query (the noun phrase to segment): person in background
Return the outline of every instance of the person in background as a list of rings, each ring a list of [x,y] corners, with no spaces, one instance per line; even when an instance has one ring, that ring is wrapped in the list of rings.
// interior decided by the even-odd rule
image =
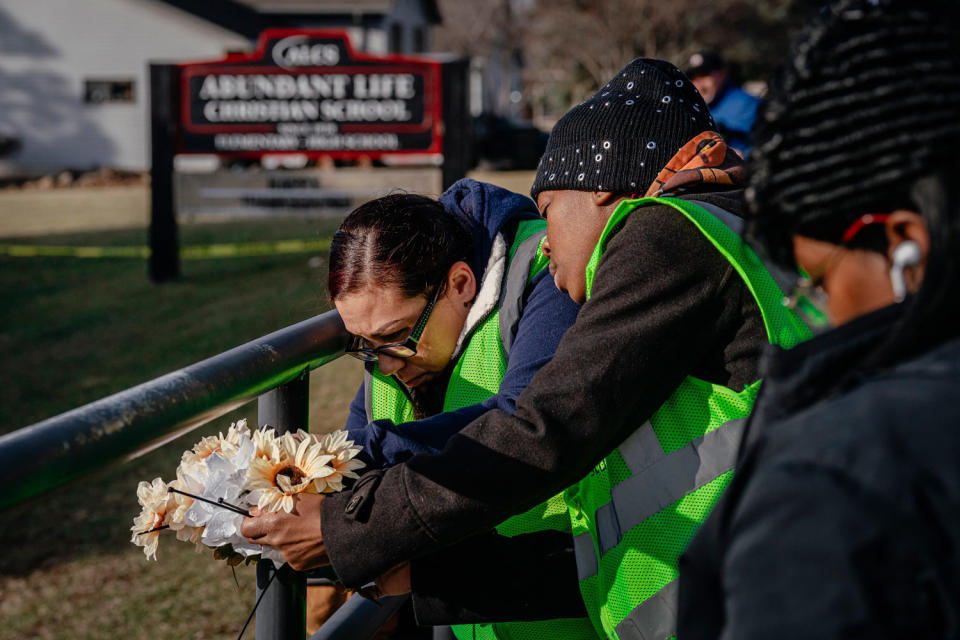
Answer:
[[[724,138],[728,145],[745,157],[750,153],[750,133],[761,101],[734,84],[725,61],[719,54],[709,51],[695,53],[690,56],[686,73],[701,94],[718,126],[718,130]]]
[[[379,576],[384,593],[412,590],[415,611],[421,624],[476,617],[494,620],[553,618],[585,606],[598,637],[669,637],[675,625],[677,561],[681,552],[730,480],[741,427],[759,387],[758,358],[767,342],[791,345],[807,337],[807,327],[780,303],[784,294],[761,262],[739,239],[743,163],[716,132],[705,103],[686,77],[670,63],[640,58],[628,64],[590,99],[572,109],[554,126],[531,191],[548,226],[544,249],[557,287],[583,306],[550,360],[517,398],[515,411],[490,410],[449,438],[440,454],[416,456],[377,475],[367,474],[351,492],[299,498],[296,514],[266,514],[245,523],[244,533],[254,541],[274,545],[296,569],[329,562],[347,586],[359,586]],[[487,535],[491,527],[563,490],[574,549],[544,548],[533,533],[508,539]]]
[[[774,350],[764,364],[765,384],[748,427],[747,444],[730,490],[690,546],[681,563],[679,636],[685,640],[957,638],[960,630],[960,406],[954,400],[960,387],[960,170],[956,150],[960,142],[960,9],[953,0],[838,0],[827,6],[801,39],[774,84],[755,131],[747,233],[752,242],[783,266],[797,265],[807,273],[791,300],[822,305],[834,328],[789,352]]]

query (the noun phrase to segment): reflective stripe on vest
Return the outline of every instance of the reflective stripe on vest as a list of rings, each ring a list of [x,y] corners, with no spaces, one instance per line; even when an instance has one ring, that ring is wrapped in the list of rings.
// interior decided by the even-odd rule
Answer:
[[[678,581],[674,580],[662,588],[653,596],[634,609],[630,613],[616,628],[617,636],[622,640],[666,640],[674,636],[677,622],[678,596]]]
[[[621,447],[620,451],[634,475],[613,487],[611,502],[599,508],[596,515],[598,544],[601,557],[621,542],[623,534],[670,505],[734,468],[737,453],[746,418],[739,418],[730,421],[668,455],[664,454],[658,442],[652,449],[660,456],[643,454],[642,470],[634,472],[630,460]],[[652,426],[648,422],[630,438],[656,439]],[[649,462],[650,457],[657,458]]]
[[[530,279],[532,269],[508,269],[500,294],[499,305],[499,322],[501,341],[505,355],[509,358],[512,345],[516,335],[525,300],[524,292]],[[524,265],[535,265],[546,231],[542,230],[533,234],[520,243],[511,259],[511,267],[515,264]]]
[[[593,541],[589,532],[584,532],[574,536],[574,545],[578,576],[581,581],[597,574],[598,570],[598,559],[594,549]]]
[[[655,413],[579,483],[565,492],[574,532],[578,574],[584,600],[596,628],[606,636],[623,640],[665,640],[675,634],[677,560],[687,542],[709,513],[730,480],[747,417],[760,384],[757,380],[740,392],[688,376]],[[783,286],[791,279],[775,277],[739,238],[741,219],[710,204],[666,198],[648,198],[622,202],[609,220],[587,266],[587,292],[589,300],[594,275],[607,242],[622,227],[627,216],[644,205],[668,205],[685,215],[737,271],[760,308],[769,342],[790,348],[810,336],[809,329],[789,310],[782,306]]]
[[[611,501],[596,510],[597,546],[601,557],[620,543],[623,534],[666,507],[717,478],[733,468],[746,419],[739,418],[730,421],[668,455],[664,453],[649,421],[636,431],[618,448],[633,476],[613,487]],[[599,567],[589,532],[575,536],[578,573],[580,580],[596,575]]]

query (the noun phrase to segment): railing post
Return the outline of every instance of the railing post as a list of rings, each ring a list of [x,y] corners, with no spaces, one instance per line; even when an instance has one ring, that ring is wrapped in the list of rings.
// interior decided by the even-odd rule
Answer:
[[[300,640],[306,637],[306,588],[303,574],[290,570],[288,565],[278,572],[271,561],[264,560],[257,563],[257,598],[267,588],[256,614],[256,640]],[[280,433],[299,429],[308,430],[309,388],[309,371],[305,370],[297,378],[258,397],[258,422],[260,426],[270,425]],[[276,572],[276,577],[269,583]]]

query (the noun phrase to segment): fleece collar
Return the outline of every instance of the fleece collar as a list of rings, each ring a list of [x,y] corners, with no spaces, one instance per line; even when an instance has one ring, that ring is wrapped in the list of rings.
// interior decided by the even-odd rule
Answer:
[[[471,307],[458,340],[451,362],[455,361],[460,356],[465,345],[474,331],[479,325],[497,306],[500,296],[500,291],[506,269],[507,259],[507,245],[502,233],[498,233],[494,240],[493,246],[483,274],[479,289]]]

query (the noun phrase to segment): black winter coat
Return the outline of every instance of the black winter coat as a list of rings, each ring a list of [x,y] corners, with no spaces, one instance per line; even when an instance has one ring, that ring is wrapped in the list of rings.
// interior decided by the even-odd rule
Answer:
[[[765,365],[764,385],[748,430],[747,445],[733,483],[681,560],[679,637],[684,640],[727,639],[745,640],[926,638],[956,638],[960,632],[960,411],[960,339],[896,365],[869,370],[863,363],[892,329],[900,310],[893,306],[862,317],[791,350],[777,353]]]
[[[583,615],[570,534],[544,533],[507,541],[493,536],[475,537],[576,482],[647,419],[688,375],[738,389],[758,378],[760,353],[767,342],[758,305],[732,266],[690,221],[669,206],[652,206],[633,213],[608,246],[598,266],[591,297],[561,341],[553,360],[545,365],[519,397],[515,414],[492,410],[452,437],[440,455],[418,456],[375,477],[361,479],[354,490],[328,496],[323,504],[322,534],[335,571],[347,586],[359,586],[403,561],[415,558],[412,573],[415,609],[422,624],[494,620],[526,620]],[[682,196],[708,201],[737,214],[743,209],[742,189]]]

